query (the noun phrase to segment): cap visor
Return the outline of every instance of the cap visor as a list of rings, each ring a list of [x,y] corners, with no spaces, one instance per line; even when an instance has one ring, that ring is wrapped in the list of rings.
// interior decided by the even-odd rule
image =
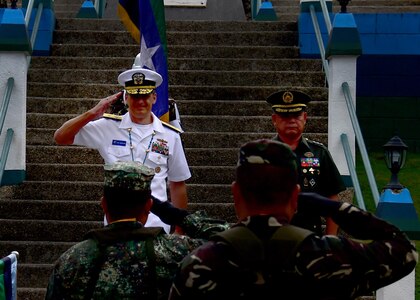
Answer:
[[[129,94],[136,94],[145,95],[150,94],[155,90],[152,88],[126,88],[126,92]]]

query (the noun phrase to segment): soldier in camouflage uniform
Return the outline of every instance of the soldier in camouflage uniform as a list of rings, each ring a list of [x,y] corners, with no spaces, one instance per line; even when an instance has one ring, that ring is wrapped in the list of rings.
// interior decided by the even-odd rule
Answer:
[[[75,245],[68,250],[57,260],[47,288],[46,299],[167,299],[171,282],[179,263],[185,255],[208,239],[211,234],[226,229],[229,225],[223,221],[210,220],[201,212],[189,214],[185,211],[174,208],[167,202],[161,202],[156,199],[151,199],[150,185],[155,171],[137,162],[117,162],[111,165],[105,165],[104,196],[101,203],[105,213],[110,222],[106,227],[91,231],[85,236],[85,240]],[[165,233],[162,227],[143,227],[148,215],[151,210],[169,224],[179,225],[191,237],[174,234],[170,235]]]
[[[338,194],[346,189],[340,174],[327,148],[321,143],[303,137],[303,133],[306,125],[307,117],[307,103],[312,100],[310,96],[300,91],[287,90],[274,93],[267,98],[267,102],[270,104],[273,111],[272,117],[272,121],[277,133],[274,139],[285,143],[289,145],[296,155],[297,164],[299,176],[299,182],[302,192],[311,192],[316,193],[334,200],[340,199]],[[319,216],[315,216],[311,212],[299,211],[295,216],[292,223],[320,234],[324,232],[322,225],[324,222]],[[338,227],[330,219],[326,219],[325,234],[337,234]]]
[[[232,187],[236,211],[240,222],[228,230],[215,235],[212,240],[195,250],[185,258],[171,288],[169,300],[182,299],[232,299],[339,300],[354,299],[361,295],[368,295],[379,288],[390,284],[409,274],[415,268],[418,257],[415,247],[398,228],[348,203],[332,200],[314,193],[300,193],[295,155],[287,145],[273,140],[257,140],[241,146],[235,182]],[[332,218],[340,227],[358,240],[330,235],[320,236],[308,230],[288,224],[297,208],[311,210],[316,214]]]

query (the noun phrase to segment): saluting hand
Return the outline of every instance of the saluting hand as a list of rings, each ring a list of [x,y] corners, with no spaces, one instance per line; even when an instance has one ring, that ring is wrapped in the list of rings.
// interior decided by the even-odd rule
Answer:
[[[114,102],[116,102],[118,98],[120,98],[122,94],[122,91],[119,91],[119,92],[115,94],[102,99],[100,101],[97,105],[90,110],[91,112],[95,117],[95,119],[101,118],[102,116]]]

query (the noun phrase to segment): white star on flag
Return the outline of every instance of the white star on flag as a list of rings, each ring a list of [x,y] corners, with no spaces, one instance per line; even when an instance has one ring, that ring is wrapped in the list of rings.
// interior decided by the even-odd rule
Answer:
[[[140,65],[141,67],[145,66],[150,69],[154,71],[156,71],[155,67],[152,60],[153,55],[156,53],[160,46],[160,45],[154,46],[156,47],[147,48],[147,46],[145,42],[143,35],[141,38],[141,47],[140,54],[141,52]]]

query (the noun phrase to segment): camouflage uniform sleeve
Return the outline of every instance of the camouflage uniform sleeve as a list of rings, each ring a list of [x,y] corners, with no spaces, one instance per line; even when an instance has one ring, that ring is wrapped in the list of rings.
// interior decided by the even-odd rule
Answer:
[[[45,299],[68,299],[71,294],[73,299],[80,298],[81,300],[86,292],[86,286],[90,279],[90,271],[98,258],[98,252],[97,243],[94,241],[89,239],[76,244],[70,248],[59,257],[56,262],[49,280]]]
[[[402,278],[410,273],[416,266],[418,259],[418,254],[415,247],[403,232],[393,225],[372,215],[348,203],[342,203],[339,208],[332,216],[335,222],[353,238],[330,236],[308,238],[302,243],[297,254],[296,264],[298,272],[319,282],[318,286],[328,290],[333,294],[358,296],[378,289]]]
[[[198,238],[207,240],[216,233],[221,232],[229,228],[231,226],[226,221],[217,219],[211,218],[203,211],[197,211],[190,214],[183,219],[181,226],[185,233],[189,236],[193,238]]]
[[[204,244],[195,250],[183,260],[181,266],[176,275],[171,287],[168,300],[188,299],[191,300],[202,299],[200,300],[213,299],[234,299],[230,292],[235,291],[235,278],[240,281],[239,276],[226,277],[232,274],[237,274],[238,265],[231,262],[228,258],[230,255],[225,244],[218,242],[211,241]]]
[[[63,290],[60,288],[61,284],[61,278],[58,273],[56,267],[54,267],[53,271],[49,279],[49,281],[46,294],[45,296],[45,300],[62,299],[64,298],[64,294],[63,296],[60,291]]]

